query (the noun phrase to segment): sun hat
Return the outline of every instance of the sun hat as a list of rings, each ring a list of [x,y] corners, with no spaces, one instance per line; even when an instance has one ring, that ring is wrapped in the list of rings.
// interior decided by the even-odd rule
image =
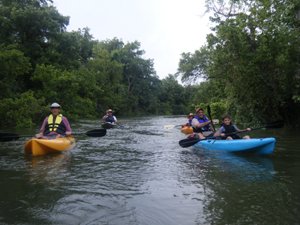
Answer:
[[[193,116],[195,115],[193,113],[189,113],[188,116],[188,117]]]
[[[111,109],[109,109],[108,108],[107,113],[109,112],[113,112],[113,110]]]
[[[61,106],[57,103],[55,102],[51,104],[50,107],[51,108],[60,108]]]

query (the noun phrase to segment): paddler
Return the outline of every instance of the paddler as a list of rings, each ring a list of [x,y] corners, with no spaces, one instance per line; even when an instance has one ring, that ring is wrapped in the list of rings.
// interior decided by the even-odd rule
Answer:
[[[194,114],[192,113],[190,113],[187,115],[188,121],[187,123],[182,125],[182,127],[188,126],[192,126],[192,121],[194,117]]]
[[[240,132],[251,131],[251,128],[247,128],[243,130],[241,130],[235,125],[232,122],[231,116],[227,115],[224,115],[222,118],[222,125],[219,129],[214,135],[216,137],[221,137],[221,139],[231,140],[236,139],[241,139],[241,137],[236,133]],[[242,138],[244,139],[250,139],[250,137],[251,136],[247,135]]]
[[[36,138],[57,138],[65,136],[71,135],[72,132],[70,124],[67,118],[60,113],[61,106],[57,103],[55,102],[50,105],[50,108],[51,114],[45,118],[38,134],[36,134]]]
[[[204,113],[204,111],[202,108],[198,108],[197,110],[196,108],[196,114],[193,119],[191,123],[193,127],[194,131],[194,132],[198,133],[202,133],[205,137],[209,137],[213,135],[213,130],[211,126],[211,119],[210,121]]]
[[[106,116],[105,114],[102,119],[103,121],[104,122],[114,124],[116,124],[117,120],[116,116],[113,115],[113,111],[112,109],[108,109],[106,112]]]

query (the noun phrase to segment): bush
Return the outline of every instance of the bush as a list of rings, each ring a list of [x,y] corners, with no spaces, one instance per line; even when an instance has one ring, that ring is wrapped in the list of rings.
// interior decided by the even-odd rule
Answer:
[[[42,104],[43,106],[44,99],[36,99],[34,96],[32,91],[28,91],[21,94],[17,97],[13,98],[6,98],[1,100],[0,105],[0,117],[6,120],[0,120],[0,125],[1,129],[7,127],[11,127],[13,126],[17,128],[29,128],[35,125],[35,121],[41,117],[43,109]]]

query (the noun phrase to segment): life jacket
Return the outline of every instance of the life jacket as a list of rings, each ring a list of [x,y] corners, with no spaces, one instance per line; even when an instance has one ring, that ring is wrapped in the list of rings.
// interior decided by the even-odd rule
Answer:
[[[113,115],[109,116],[107,116],[105,120],[105,122],[113,123],[116,122]]]
[[[228,134],[229,134],[237,131],[234,126],[230,124],[231,125],[228,125],[222,124],[223,128],[224,126],[225,132],[223,133]]]
[[[199,128],[195,128],[193,127],[194,132],[201,132],[210,131],[210,126],[208,125],[210,124],[206,125],[203,127]],[[197,116],[193,117],[195,118],[200,122],[198,123],[203,123],[209,121],[209,119],[205,116],[204,116],[201,118]]]
[[[228,136],[232,137],[234,139],[239,139],[242,138],[238,135],[236,134],[232,134],[237,131],[236,129],[232,124],[228,125],[222,124],[222,125],[225,130],[225,135],[229,134]]]
[[[189,126],[192,126],[192,119],[189,119],[188,122]]]
[[[63,118],[62,114],[57,115],[54,119],[54,117],[51,113],[48,117],[47,123],[45,127],[44,135],[48,135],[49,133],[54,132],[58,134],[65,134],[66,130],[66,128],[62,120]]]

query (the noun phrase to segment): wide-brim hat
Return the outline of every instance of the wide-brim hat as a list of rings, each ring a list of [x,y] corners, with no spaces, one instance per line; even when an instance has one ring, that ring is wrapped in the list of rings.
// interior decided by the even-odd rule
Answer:
[[[197,114],[199,111],[204,111],[204,109],[202,108],[197,108],[196,111]]]

